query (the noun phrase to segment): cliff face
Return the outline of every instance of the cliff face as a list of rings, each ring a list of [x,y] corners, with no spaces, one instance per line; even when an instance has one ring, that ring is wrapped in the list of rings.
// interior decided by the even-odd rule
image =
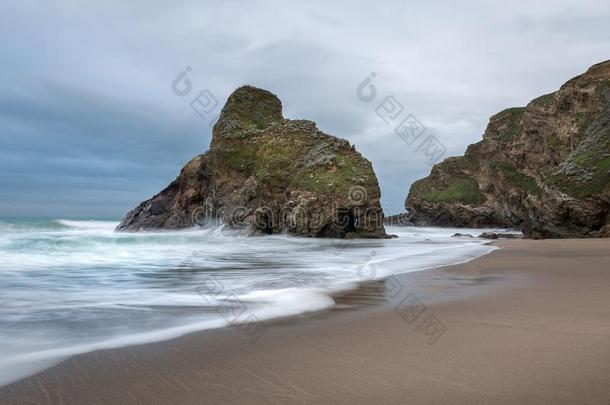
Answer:
[[[127,214],[116,230],[179,229],[214,220],[220,220],[231,227],[247,229],[257,233],[271,233],[286,232],[303,236],[330,237],[385,237],[378,183],[370,162],[359,154],[347,141],[322,133],[312,121],[283,119],[281,101],[269,91],[245,86],[236,90],[228,99],[215,126],[209,151],[194,158],[183,168],[179,176],[165,189]]]
[[[449,158],[434,166],[429,176],[414,183],[407,196],[406,207],[412,214],[411,221],[420,225],[460,226],[476,227],[493,226],[520,227],[527,236],[536,238],[557,237],[586,237],[605,236],[610,233],[610,132],[610,60],[593,66],[585,73],[565,83],[558,91],[536,98],[523,108],[510,108],[492,116],[481,141],[468,147],[464,156]]]

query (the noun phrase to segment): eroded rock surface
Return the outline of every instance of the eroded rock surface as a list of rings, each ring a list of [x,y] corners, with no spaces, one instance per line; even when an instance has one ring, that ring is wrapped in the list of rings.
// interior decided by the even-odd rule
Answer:
[[[490,226],[517,227],[523,230],[526,236],[536,238],[563,237],[588,237],[607,236],[610,218],[610,60],[591,67],[587,72],[568,81],[558,91],[536,98],[523,108],[510,108],[492,116],[481,141],[468,147],[464,156],[449,158],[434,166],[429,176],[414,183],[407,196],[406,205],[414,224],[466,227],[485,227]]]
[[[232,227],[246,229],[256,233],[273,233],[286,232],[303,236],[328,237],[385,237],[378,182],[371,164],[347,141],[322,133],[312,121],[283,119],[281,101],[270,92],[249,86],[245,86],[236,90],[228,99],[214,128],[210,149],[205,153],[195,157],[183,168],[180,174],[168,187],[127,214],[116,230],[125,231],[184,228],[212,220],[219,220]]]

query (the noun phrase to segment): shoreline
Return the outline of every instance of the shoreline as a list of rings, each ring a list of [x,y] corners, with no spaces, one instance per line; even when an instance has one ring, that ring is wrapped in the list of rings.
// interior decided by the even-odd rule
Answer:
[[[610,273],[601,267],[609,257],[610,240],[579,240],[532,241],[528,240],[492,242],[502,248],[462,264],[391,276],[417,298],[407,307],[398,305],[405,296],[388,293],[395,290],[387,281],[367,283],[352,291],[338,296],[333,309],[269,321],[269,331],[254,344],[249,345],[239,326],[195,332],[171,340],[77,355],[45,371],[0,388],[0,403],[14,403],[30,401],[103,403],[110,402],[137,403],[144,400],[193,402],[204,396],[214,402],[246,400],[250,403],[289,402],[338,402],[337,392],[342,392],[346,401],[367,402],[380,399],[392,403],[411,398],[417,402],[438,399],[437,394],[456,401],[477,400],[551,399],[556,403],[583,402],[583,395],[594,403],[608,394],[598,382],[610,373],[610,344],[610,326],[603,323],[610,299]],[[489,370],[492,389],[480,387],[473,374],[484,381],[488,376],[476,373],[486,360],[514,363],[519,356],[519,340],[529,341],[527,331],[545,336],[524,346],[527,351],[532,345],[542,349],[558,337],[547,336],[550,325],[556,334],[591,339],[596,357],[586,356],[598,370],[589,374],[581,367],[577,367],[581,384],[585,372],[589,389],[582,393],[574,384],[529,384],[527,378],[511,377],[522,384],[520,391],[510,394],[493,377],[493,368]],[[446,327],[446,332],[430,345],[428,335],[416,326],[430,313]],[[557,302],[557,296],[571,296],[573,310],[597,319],[597,323],[568,316],[553,320],[556,306],[565,306],[567,302]],[[557,364],[580,365],[563,344],[555,342],[553,357],[544,359],[548,365]],[[451,368],[458,376],[446,375],[442,364],[457,356],[463,361],[462,367]],[[531,307],[541,306],[545,315],[533,322],[536,310],[524,314],[522,306],[529,302]],[[529,377],[537,367],[519,362],[521,374]],[[425,307],[420,320],[408,322],[418,307],[417,300]],[[481,337],[487,334],[506,342],[507,347]],[[491,359],[481,358],[479,351],[490,345],[494,349],[487,352]],[[569,289],[583,289],[590,294],[572,296]],[[574,332],[565,328],[567,322],[581,324]],[[565,372],[552,369],[548,373],[566,379]],[[328,385],[333,381],[343,388],[336,392]],[[573,261],[579,263],[582,270],[576,274]],[[591,310],[591,300],[596,301],[597,312]],[[437,388],[416,388],[425,383]],[[321,381],[318,374],[328,377],[328,381]],[[541,294],[547,297],[548,302],[539,300]],[[570,286],[558,281],[571,281]],[[589,284],[592,279],[603,282]],[[253,388],[262,384],[266,389]]]
[[[0,388],[37,374],[60,364],[73,357],[95,352],[163,342],[179,338],[191,334],[226,328],[242,329],[247,335],[249,327],[247,323],[254,319],[253,326],[262,323],[264,327],[277,321],[288,320],[292,318],[305,318],[337,309],[342,309],[346,306],[350,296],[366,296],[370,306],[375,300],[377,305],[383,304],[382,297],[359,293],[363,285],[373,285],[382,282],[393,275],[379,276],[380,272],[374,263],[374,252],[354,269],[360,279],[337,284],[332,287],[327,286],[325,291],[321,288],[315,288],[311,291],[320,289],[320,298],[328,302],[323,304],[307,305],[308,309],[297,312],[281,311],[285,313],[268,316],[256,310],[246,312],[237,319],[220,318],[179,324],[172,327],[122,335],[102,340],[67,346],[62,346],[3,358],[2,366],[13,370],[9,373],[0,374]],[[464,244],[435,250],[432,257],[445,250],[458,252],[454,257],[446,258],[442,255],[421,267],[395,274],[404,274],[412,272],[428,271],[440,267],[442,262],[456,264],[464,263],[490,253],[494,249],[489,247],[491,241],[479,241],[475,244],[470,240]],[[394,263],[397,259],[388,259],[387,263]],[[430,253],[422,253],[428,257]],[[435,260],[439,264],[432,264]]]

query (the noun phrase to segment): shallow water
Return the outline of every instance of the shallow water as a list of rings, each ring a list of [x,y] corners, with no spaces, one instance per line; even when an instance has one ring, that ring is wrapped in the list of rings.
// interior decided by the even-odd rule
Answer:
[[[388,232],[399,235],[397,239],[348,241],[274,236],[248,237],[222,228],[194,229],[179,232],[113,233],[117,222],[26,219],[0,220],[0,386],[38,371],[70,356],[89,351],[173,338],[193,331],[251,322],[263,324],[264,320],[325,309],[335,305],[331,294],[354,287],[360,281],[382,278],[394,273],[416,271],[440,265],[462,262],[487,253],[493,249],[481,240],[450,238],[456,232],[479,234],[482,230],[426,228],[388,228]],[[250,330],[250,337],[259,338],[262,331]]]

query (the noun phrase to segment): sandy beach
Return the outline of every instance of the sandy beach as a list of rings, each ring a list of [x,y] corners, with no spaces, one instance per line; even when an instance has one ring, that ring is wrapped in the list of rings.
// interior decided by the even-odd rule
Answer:
[[[130,404],[173,403],[203,404],[230,403],[260,404],[311,403],[345,404],[364,403],[390,404],[449,403],[505,404],[522,403],[553,404],[608,404],[610,397],[610,239],[589,240],[497,241],[498,251],[464,264],[397,276],[382,283],[371,283],[338,299],[337,309],[268,323],[266,333],[252,345],[241,328],[227,328],[191,334],[170,341],[79,355],[36,375],[0,389],[0,404],[83,404],[113,403]]]

